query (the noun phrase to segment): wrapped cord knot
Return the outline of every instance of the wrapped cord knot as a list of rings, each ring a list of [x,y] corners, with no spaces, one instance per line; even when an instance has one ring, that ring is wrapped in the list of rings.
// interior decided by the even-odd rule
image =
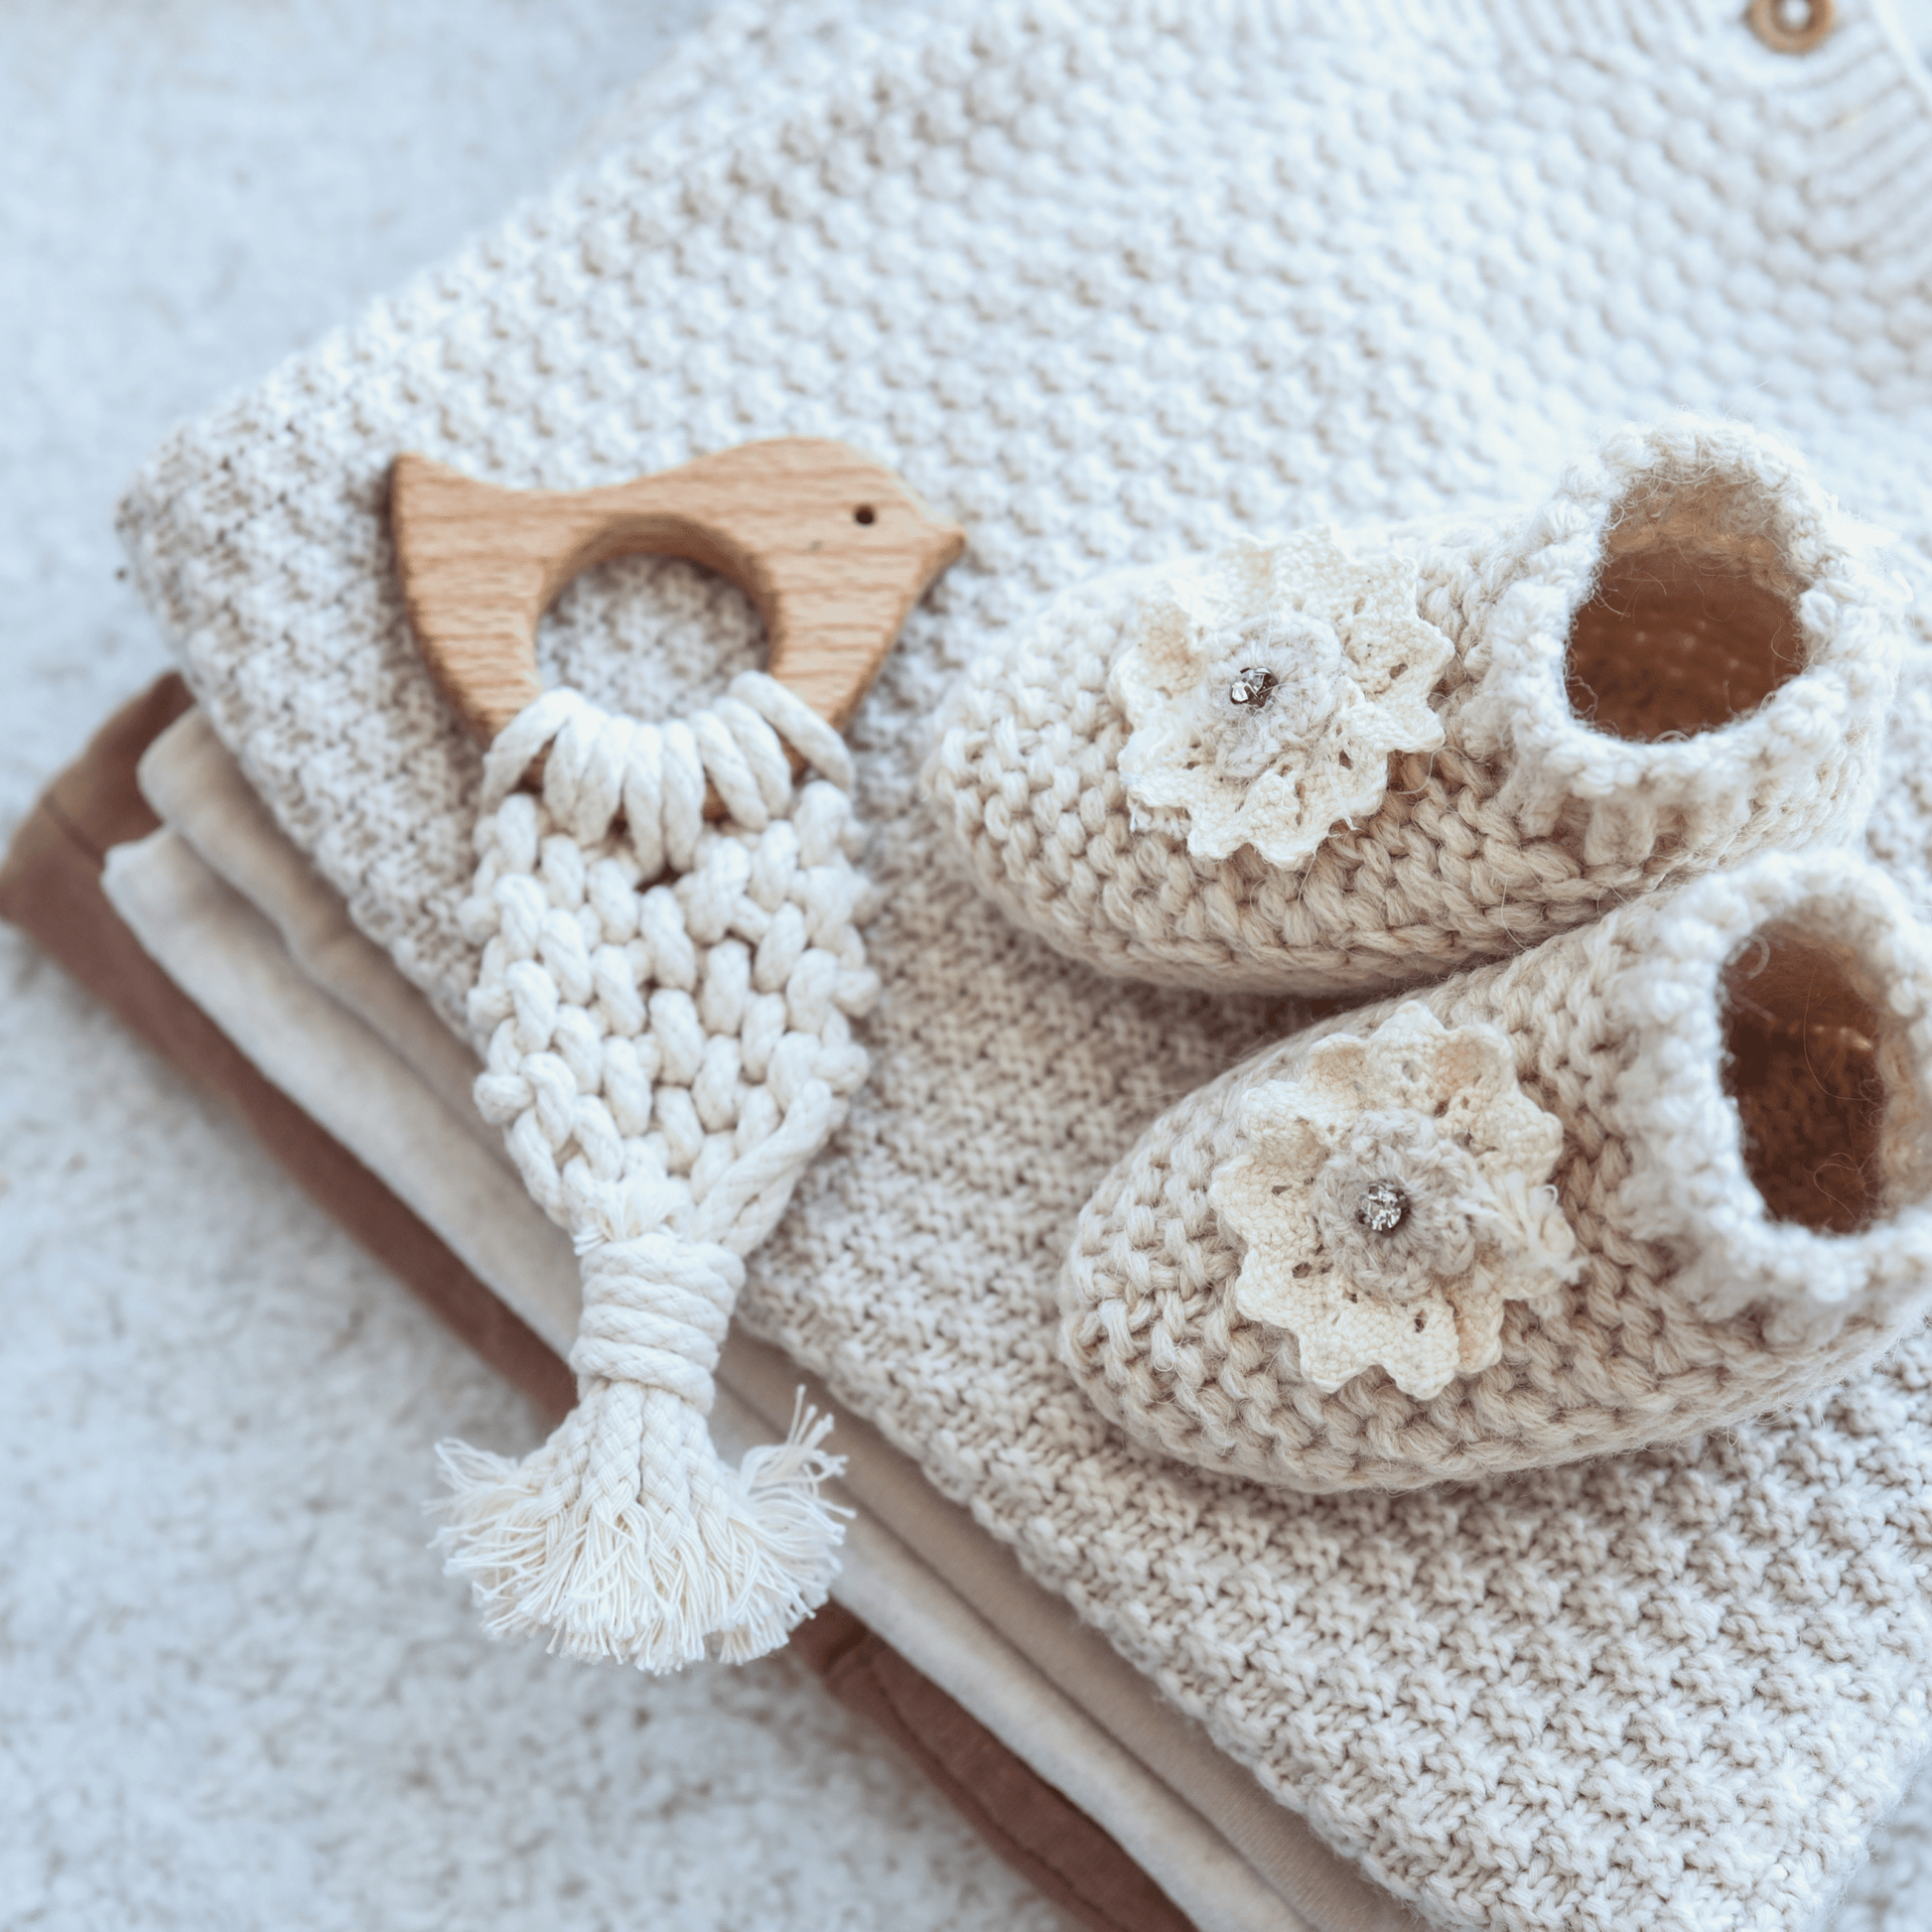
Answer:
[[[621,1381],[672,1392],[708,1416],[715,1394],[712,1377],[744,1273],[744,1263],[727,1248],[659,1232],[618,1242],[601,1242],[584,1254],[582,1266],[584,1301],[579,1332],[568,1361],[581,1380]]]

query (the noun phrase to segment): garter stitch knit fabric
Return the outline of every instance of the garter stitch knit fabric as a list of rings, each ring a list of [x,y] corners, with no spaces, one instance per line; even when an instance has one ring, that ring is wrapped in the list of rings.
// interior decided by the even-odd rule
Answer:
[[[1477,1483],[1307,1499],[1190,1468],[1127,1443],[1058,1364],[1053,1284],[1081,1204],[1154,1118],[1297,1022],[1289,1006],[1104,982],[1014,927],[957,868],[916,780],[942,694],[989,636],[1105,570],[1224,546],[1244,530],[1393,520],[1534,500],[1609,425],[1684,409],[1739,415],[1795,444],[1853,512],[1895,529],[1914,603],[1869,844],[1917,905],[1932,904],[1924,826],[1932,815],[1931,520],[1919,479],[1932,435],[1932,125],[1916,64],[1858,0],[1814,56],[1768,54],[1726,0],[1629,0],[1623,7],[1206,5],[1092,0],[992,9],[882,44],[857,22],[822,88],[767,91],[765,40],[728,19],[705,62],[751,77],[741,119],[695,117],[571,176],[486,238],[163,446],[132,486],[123,525],[133,569],[214,723],[289,833],[457,1028],[478,959],[462,928],[482,764],[420,671],[396,591],[383,511],[388,464],[411,446],[507,483],[604,483],[765,434],[835,434],[868,449],[970,529],[973,547],[913,619],[850,735],[881,907],[866,936],[885,994],[865,1033],[875,1072],[749,1270],[737,1315],[814,1367],[1281,1798],[1436,1924],[1460,1927],[1802,1927],[1824,1906],[1931,1740],[1932,1351],[1917,1333],[1843,1390],[1705,1440]],[[707,605],[684,566],[615,566],[573,588],[541,643],[593,702],[663,717],[700,701],[698,619],[735,669],[756,646],[738,603]],[[612,648],[659,620],[654,655]]]
[[[661,728],[603,712],[570,689],[551,688],[502,730],[486,755],[476,888],[461,916],[482,958],[468,1013],[485,1069],[475,1085],[480,1110],[499,1126],[531,1196],[573,1236],[584,1263],[576,1411],[522,1466],[453,1444],[442,1452],[453,1495],[441,1540],[453,1572],[470,1579],[492,1635],[546,1635],[553,1649],[664,1672],[714,1652],[732,1662],[767,1653],[826,1596],[841,1527],[815,1486],[839,1465],[818,1450],[827,1427],[803,1416],[782,1449],[753,1450],[737,1473],[720,1466],[706,1432],[715,1368],[749,1253],[768,1235],[868,1070],[847,1023],[869,1011],[879,991],[855,924],[868,891],[852,863],[860,841],[848,804],[852,760],[835,731],[768,675],[741,672],[720,704]],[[837,782],[793,783],[787,743]],[[542,803],[516,788],[538,756],[545,756]],[[715,829],[702,818],[708,783],[728,814]]]
[[[1065,1358],[1098,1406],[1142,1441],[1201,1466],[1306,1490],[1411,1488],[1652,1445],[1725,1425],[1838,1384],[1922,1318],[1932,1294],[1932,939],[1881,874],[1837,855],[1774,856],[1632,905],[1521,957],[1320,1023],[1249,1061],[1164,1114],[1102,1183],[1081,1216],[1061,1282]],[[1553,1182],[1548,1201],[1498,1199],[1472,1174],[1438,1225],[1421,1225],[1441,1183],[1433,1165],[1484,1134],[1505,1106],[1549,1124],[1560,1154],[1529,1169],[1524,1129],[1489,1183]],[[1275,1125],[1298,1097],[1298,1081],[1341,1043],[1388,1036],[1394,1078],[1311,1094],[1306,1106],[1330,1131],[1294,1138]],[[1459,1372],[1419,1376],[1403,1364],[1453,1321],[1464,1342]],[[1469,1333],[1479,1273],[1471,1234],[1481,1234],[1509,1296]],[[1349,1250],[1332,1288],[1297,1297],[1288,1266],[1318,1282],[1323,1248]],[[1362,1227],[1357,1203],[1373,1185],[1395,1210],[1385,1231]],[[1299,1237],[1311,1219],[1317,1231],[1265,1271],[1271,1234]],[[1464,1048],[1446,1079],[1429,1078],[1435,1043]],[[1508,1069],[1499,1087],[1479,1048],[1493,1041]],[[1411,1280],[1377,1277],[1382,1258],[1406,1260]],[[1311,1370],[1310,1349],[1341,1356],[1332,1374]],[[1319,1192],[1340,1178],[1346,1197],[1327,1215]]]
[[[1628,899],[1767,847],[1786,850],[1862,837],[1870,808],[1899,656],[1899,587],[1873,563],[1874,541],[1820,491],[1797,453],[1738,425],[1682,417],[1615,436],[1531,513],[1445,528],[1440,522],[1339,531],[1360,583],[1399,563],[1413,586],[1406,624],[1356,597],[1349,648],[1375,658],[1323,666],[1314,698],[1335,708],[1301,738],[1276,748],[1271,771],[1210,769],[1290,704],[1239,680],[1313,668],[1310,637],[1269,644],[1298,574],[1289,552],[1337,537],[1307,532],[1279,546],[1278,584],[1228,616],[1196,617],[1189,581],[1231,575],[1239,549],[1213,569],[1178,561],[1070,589],[1035,621],[996,637],[946,700],[925,779],[984,889],[1012,916],[1101,970],[1178,984],[1332,994],[1428,980],[1464,961],[1522,949]],[[1146,659],[1179,621],[1204,633],[1169,691],[1152,687]],[[1313,791],[1306,835],[1276,847],[1266,792]],[[1385,681],[1392,663],[1420,685],[1434,709],[1399,725]],[[1363,744],[1355,713],[1393,728]]]

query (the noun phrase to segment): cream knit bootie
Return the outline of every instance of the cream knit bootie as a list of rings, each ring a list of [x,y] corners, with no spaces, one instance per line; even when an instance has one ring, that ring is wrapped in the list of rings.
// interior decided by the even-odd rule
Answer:
[[[1096,1406],[1142,1443],[1205,1467],[1304,1490],[1422,1486],[1650,1445],[1778,1407],[1847,1376],[1922,1317],[1932,1292],[1932,943],[1884,875],[1847,854],[1772,855],[1620,909],[1522,957],[1325,1021],[1239,1066],[1161,1117],[1101,1184],[1081,1216],[1061,1282],[1064,1357]]]
[[[1766,849],[1854,840],[1867,817],[1899,650],[1899,586],[1869,561],[1872,539],[1816,487],[1796,454],[1738,425],[1677,421],[1618,434],[1530,516],[1301,533],[1197,561],[1118,574],[1077,589],[974,664],[947,701],[926,779],[988,895],[1061,950],[1112,973],[1223,990],[1369,991],[1422,982],[1472,959],[1516,953],[1635,896]]]

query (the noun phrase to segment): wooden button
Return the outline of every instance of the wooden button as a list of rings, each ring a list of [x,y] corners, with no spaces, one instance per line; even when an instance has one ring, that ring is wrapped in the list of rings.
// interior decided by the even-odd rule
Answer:
[[[1836,0],[1750,0],[1746,13],[1747,24],[1765,46],[1780,54],[1802,55],[1818,47],[1837,26]]]

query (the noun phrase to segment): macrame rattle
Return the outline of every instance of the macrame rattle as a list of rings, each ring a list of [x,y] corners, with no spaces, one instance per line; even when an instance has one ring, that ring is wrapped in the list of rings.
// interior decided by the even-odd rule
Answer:
[[[485,751],[474,887],[460,917],[482,958],[468,1013],[485,1067],[475,1088],[534,1198],[575,1240],[583,1283],[575,1411],[522,1462],[445,1443],[447,1567],[469,1580],[491,1635],[545,1635],[552,1651],[667,1672],[709,1654],[740,1662],[771,1650],[826,1597],[843,1524],[818,1487],[842,1465],[820,1448],[830,1424],[799,1407],[786,1442],[722,1464],[708,1436],[714,1372],[749,1253],[774,1228],[801,1173],[840,1124],[868,1063],[850,1029],[878,993],[857,929],[867,895],[849,798],[853,765],[840,734],[893,645],[908,610],[965,546],[888,471],[836,443],[790,438],[730,450],[630,483],[576,491],[515,491],[482,483],[413,454],[394,464],[391,517],[409,621],[435,680]],[[541,611],[587,565],[634,552],[680,555],[720,572],[753,599],[769,632],[769,671],[735,677],[725,698],[683,720],[645,725],[539,682],[533,641]]]

